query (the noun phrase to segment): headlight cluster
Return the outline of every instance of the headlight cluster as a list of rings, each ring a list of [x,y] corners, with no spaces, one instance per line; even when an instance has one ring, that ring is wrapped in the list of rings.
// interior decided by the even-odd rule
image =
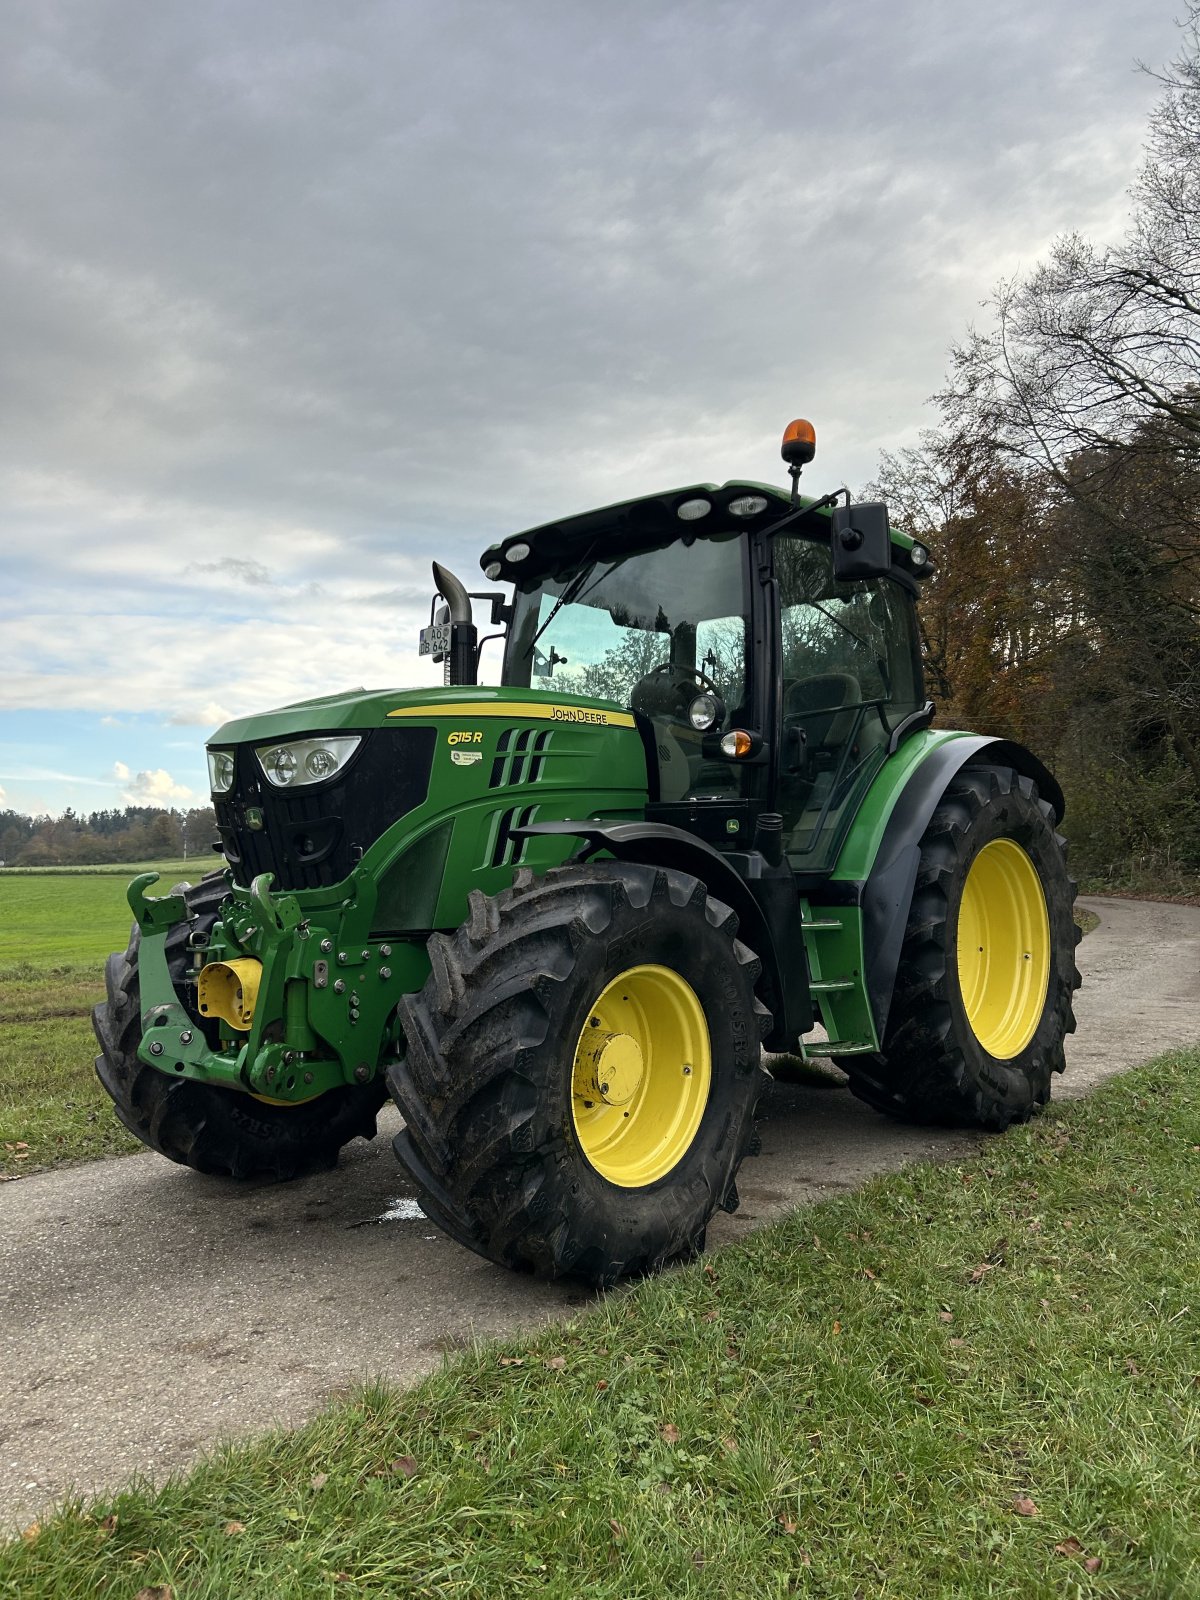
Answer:
[[[233,785],[235,772],[234,753],[227,750],[207,750],[207,757],[211,792],[215,794],[228,793]]]
[[[322,782],[332,777],[343,768],[361,742],[360,735],[300,740],[256,748],[256,755],[267,780],[276,787],[296,788]]]

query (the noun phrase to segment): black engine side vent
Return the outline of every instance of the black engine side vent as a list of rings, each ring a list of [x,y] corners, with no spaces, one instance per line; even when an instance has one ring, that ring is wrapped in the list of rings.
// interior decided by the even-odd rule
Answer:
[[[546,753],[554,730],[543,730],[507,728],[499,736],[488,787],[497,788],[537,781],[541,777]]]
[[[517,865],[522,862],[528,843],[528,839],[514,837],[514,830],[527,826],[534,820],[538,808],[534,805],[523,807],[516,807],[499,814],[489,863],[494,867]]]

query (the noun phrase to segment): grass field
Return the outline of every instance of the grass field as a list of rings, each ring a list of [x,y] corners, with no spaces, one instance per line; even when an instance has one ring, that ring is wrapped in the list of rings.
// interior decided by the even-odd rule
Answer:
[[[104,995],[103,967],[108,954],[127,945],[132,918],[125,896],[126,883],[140,870],[159,870],[167,887],[186,874],[196,879],[211,866],[207,860],[85,870],[0,871],[0,1177],[12,1177],[62,1162],[142,1149],[118,1124],[93,1072],[95,1045],[89,1011]]]
[[[159,1490],[138,1487],[63,1514],[0,1550],[0,1595],[6,1600],[131,1600],[140,1593],[183,1600],[433,1597],[808,1597],[831,1600],[1180,1600],[1200,1594],[1200,1365],[1196,1265],[1200,1257],[1200,1051],[1167,1057],[988,1143],[970,1163],[914,1166],[793,1216],[704,1261],[604,1299],[582,1318],[510,1344],[469,1349],[412,1392],[374,1387],[299,1431],[231,1449]]]

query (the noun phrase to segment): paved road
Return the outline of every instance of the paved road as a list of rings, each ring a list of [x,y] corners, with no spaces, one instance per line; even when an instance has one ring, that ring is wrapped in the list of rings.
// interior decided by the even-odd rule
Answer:
[[[589,1299],[578,1287],[539,1284],[493,1268],[446,1239],[420,1214],[383,1138],[351,1147],[338,1170],[294,1185],[253,1188],[199,1177],[149,1153],[0,1185],[0,1527],[26,1520],[66,1491],[113,1488],[136,1471],[160,1476],[191,1461],[211,1441],[281,1423],[294,1425],[359,1380],[379,1374],[410,1381],[470,1337],[505,1334],[569,1314]],[[1112,1073],[1172,1046],[1200,1041],[1200,908],[1094,899],[1102,924],[1080,947],[1085,983],[1060,1095],[1079,1094]],[[788,1209],[914,1159],[969,1150],[979,1136],[900,1128],[868,1110],[831,1077],[829,1088],[772,1087],[765,1108],[762,1157],[743,1168],[741,1211],[710,1228],[710,1244],[721,1244]]]

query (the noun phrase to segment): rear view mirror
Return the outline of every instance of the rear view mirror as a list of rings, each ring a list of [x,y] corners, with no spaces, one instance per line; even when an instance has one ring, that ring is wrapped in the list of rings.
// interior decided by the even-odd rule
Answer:
[[[886,504],[868,502],[836,507],[833,511],[831,541],[834,575],[837,580],[868,578],[886,575],[892,567],[889,517]]]

